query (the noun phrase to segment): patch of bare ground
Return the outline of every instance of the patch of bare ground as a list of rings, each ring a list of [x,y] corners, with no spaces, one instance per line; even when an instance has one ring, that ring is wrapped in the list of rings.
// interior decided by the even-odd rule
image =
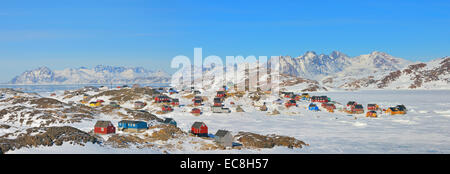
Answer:
[[[105,143],[105,144],[110,145],[115,148],[129,148],[131,144],[132,145],[136,145],[141,144],[145,142],[145,140],[135,135],[123,135],[115,134],[108,138],[108,139]]]
[[[131,116],[135,119],[138,120],[142,120],[149,121],[154,120],[160,122],[164,121],[163,120],[155,115],[150,113],[146,111],[142,111],[127,109],[124,110],[127,112],[127,115]]]
[[[137,88],[127,89],[113,90],[105,91],[91,97],[93,98],[97,98],[105,96],[112,96],[110,99],[110,100],[119,102],[120,103],[124,103],[130,101],[137,100],[141,98],[143,97],[141,96],[147,95],[151,96],[155,94],[158,94],[158,92],[153,89],[148,88],[144,87],[145,88]]]
[[[166,141],[170,139],[182,137],[187,135],[187,133],[183,131],[179,128],[173,125],[169,125],[161,124],[150,127],[149,129],[159,129],[159,130],[152,133],[153,134],[147,137],[153,141],[157,141],[160,140],[162,141]]]
[[[239,132],[235,137],[235,139],[239,141],[244,147],[257,148],[272,148],[276,146],[284,146],[292,149],[293,148],[301,148],[304,146],[309,146],[309,145],[303,142],[292,137],[276,135],[275,134],[267,135],[266,136],[248,132]]]
[[[10,139],[0,138],[0,152],[5,153],[9,151],[19,149],[24,147],[29,148],[41,146],[51,146],[55,145],[59,146],[63,144],[63,142],[68,142],[81,145],[82,146],[89,142],[93,143],[97,143],[97,139],[87,133],[73,127],[67,126],[61,127],[52,127],[30,128],[25,131],[27,132],[20,135],[14,139]]]

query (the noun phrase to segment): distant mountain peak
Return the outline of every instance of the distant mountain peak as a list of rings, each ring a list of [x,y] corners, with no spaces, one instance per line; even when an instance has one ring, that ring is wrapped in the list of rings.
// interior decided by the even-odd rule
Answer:
[[[122,83],[128,84],[133,83],[166,83],[170,80],[170,75],[162,71],[155,73],[142,67],[128,67],[120,66],[98,65],[91,69],[85,67],[75,68],[70,68],[62,70],[53,71],[45,66],[29,71],[27,71],[18,76],[17,76],[10,81],[11,84],[78,84],[82,83],[89,84]]]

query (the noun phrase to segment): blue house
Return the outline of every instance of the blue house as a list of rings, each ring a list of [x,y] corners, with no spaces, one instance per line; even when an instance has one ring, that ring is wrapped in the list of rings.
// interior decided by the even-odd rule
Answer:
[[[140,121],[123,120],[118,123],[118,129],[119,131],[132,132],[140,132],[144,131],[148,129],[148,126],[146,122]]]
[[[166,124],[170,124],[175,126],[176,128],[177,124],[177,123],[174,119],[170,118],[165,118],[164,122],[162,123]]]
[[[319,109],[317,105],[313,103],[311,103],[308,108],[310,111],[319,111]]]
[[[167,91],[171,94],[177,94],[179,92],[175,90],[176,89],[171,88]]]

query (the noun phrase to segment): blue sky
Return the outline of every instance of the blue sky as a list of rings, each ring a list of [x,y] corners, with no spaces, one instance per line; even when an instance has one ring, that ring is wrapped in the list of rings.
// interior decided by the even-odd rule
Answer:
[[[386,52],[394,56],[416,61],[426,61],[436,58],[450,55],[450,2],[446,0],[425,1],[413,0],[374,0],[304,1],[280,0],[274,1],[254,0],[241,1],[227,0],[176,1],[170,0],[148,1],[140,0],[93,0],[24,1],[0,1],[0,82],[7,81],[24,71],[45,65],[52,69],[60,69],[83,66],[92,67],[98,64],[132,66],[141,66],[151,69],[162,69],[170,72],[174,70],[169,67],[171,59],[179,54],[193,57],[193,47],[203,47],[203,55],[218,55],[223,57],[228,55],[259,56],[285,55],[298,56],[309,50],[327,54],[334,50],[340,51],[352,56],[378,51]]]

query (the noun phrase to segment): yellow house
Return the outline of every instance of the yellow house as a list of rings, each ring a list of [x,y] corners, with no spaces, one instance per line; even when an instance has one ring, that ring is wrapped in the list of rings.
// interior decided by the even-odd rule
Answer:
[[[377,117],[377,115],[376,111],[370,111],[366,113],[366,117]]]
[[[311,96],[307,93],[302,93],[301,98],[304,98],[309,99],[310,97]]]
[[[392,107],[388,108],[385,112],[388,114],[393,115],[401,114],[405,114],[407,113],[403,110],[396,107]]]
[[[91,102],[90,105],[92,107],[97,107],[101,106],[101,103],[99,102]]]

